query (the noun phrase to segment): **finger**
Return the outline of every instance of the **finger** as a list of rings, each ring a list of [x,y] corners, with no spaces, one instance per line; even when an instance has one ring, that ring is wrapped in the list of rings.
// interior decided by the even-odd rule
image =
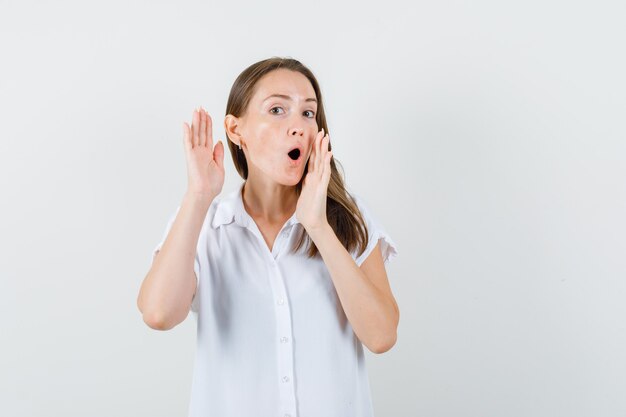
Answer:
[[[190,150],[192,149],[192,144],[190,139],[190,135],[189,128],[186,122],[184,122],[183,125],[183,139],[185,150],[189,151]]]
[[[213,150],[213,146],[212,127],[212,119],[208,113],[206,115],[207,122],[206,127],[207,142],[206,146],[210,149]]]
[[[320,169],[323,173],[325,170],[327,156],[328,152],[328,148],[329,138],[328,133],[327,133],[321,144],[320,159],[320,165],[321,163]]]
[[[330,139],[328,135],[327,134],[321,146],[322,148],[322,161],[325,161],[326,156],[329,151],[329,147]]]
[[[316,149],[315,145],[320,136],[323,134],[323,128],[322,131],[318,132],[312,144],[311,145],[310,153],[308,163],[308,172],[313,172],[315,167],[315,156],[316,158],[315,149]]]
[[[321,135],[321,131],[316,137],[312,144],[311,149],[310,163],[310,167],[309,172],[313,172],[315,171],[316,163],[316,145]]]
[[[332,152],[328,152],[326,156],[325,166],[323,175],[322,176],[322,180],[323,184],[328,184],[332,171],[331,166]]]
[[[307,172],[313,172],[314,168],[315,153],[314,150],[314,143],[311,147],[311,152],[309,156]]]
[[[195,110],[194,109],[192,126],[193,142],[194,147],[199,145],[198,129],[199,123],[199,114],[197,110]]]
[[[327,133],[322,144],[323,154],[323,163],[322,184],[328,184],[329,179],[331,172],[330,162],[332,158],[332,153],[330,149],[330,137],[328,133]]]
[[[322,150],[324,153],[328,150],[328,146],[330,142],[330,138],[328,133],[327,133],[324,141],[321,146],[322,146]]]
[[[321,144],[323,143],[325,136],[320,138],[320,139],[316,144],[316,153],[315,170],[317,173],[321,173],[322,167],[323,157]]]
[[[224,168],[223,159],[224,161],[224,146],[222,141],[220,141],[215,145],[214,154],[214,159],[219,168],[222,169]]]
[[[205,112],[203,108],[200,108],[200,116],[199,137],[199,146],[206,146],[206,116]]]
[[[315,171],[318,175],[321,173],[322,167],[320,162],[321,156],[321,144],[325,136],[322,136],[316,143],[316,148]]]

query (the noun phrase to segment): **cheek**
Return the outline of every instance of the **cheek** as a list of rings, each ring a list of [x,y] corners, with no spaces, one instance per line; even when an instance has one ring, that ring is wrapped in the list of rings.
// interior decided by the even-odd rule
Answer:
[[[264,131],[257,131],[258,135],[254,139],[253,144],[250,148],[250,152],[253,163],[269,173],[277,169],[284,161],[281,154],[281,149],[277,134],[268,129]]]
[[[278,135],[279,129],[275,126],[269,123],[265,122],[266,123],[260,123],[256,127],[254,133],[254,137],[255,145],[260,148],[270,148],[277,145],[275,145]],[[261,149],[258,150],[261,151]]]

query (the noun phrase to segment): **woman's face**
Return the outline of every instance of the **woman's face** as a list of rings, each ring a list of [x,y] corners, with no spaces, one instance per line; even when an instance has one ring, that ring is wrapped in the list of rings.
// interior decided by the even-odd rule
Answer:
[[[317,104],[315,92],[309,80],[301,73],[285,69],[277,69],[263,76],[256,84],[256,90],[245,113],[240,119],[239,132],[242,138],[242,148],[245,153],[250,175],[264,175],[283,185],[296,185],[302,177],[318,129],[316,120]],[[293,148],[300,148],[300,156],[294,161],[289,154]]]

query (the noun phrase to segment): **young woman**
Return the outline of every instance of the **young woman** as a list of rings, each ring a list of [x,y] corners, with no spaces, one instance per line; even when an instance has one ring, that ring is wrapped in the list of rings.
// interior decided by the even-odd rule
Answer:
[[[194,111],[191,126],[184,124],[184,143],[189,185],[182,202],[169,221],[139,293],[138,306],[148,327],[166,331],[181,323],[192,310],[197,320],[197,345],[189,416],[252,417],[361,417],[374,415],[362,345],[376,353],[383,353],[395,345],[399,318],[398,306],[391,291],[384,264],[397,253],[396,246],[359,196],[347,192],[332,154],[320,88],[311,71],[296,59],[272,58],[255,63],[241,73],[233,84],[228,101],[224,124],[234,165],[244,182],[233,192],[219,199],[224,181],[224,147],[221,141],[213,147],[212,118],[202,109]]]

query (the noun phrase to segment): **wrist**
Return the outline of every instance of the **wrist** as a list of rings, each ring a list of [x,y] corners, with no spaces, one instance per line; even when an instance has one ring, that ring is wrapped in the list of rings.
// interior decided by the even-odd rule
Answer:
[[[314,242],[318,239],[324,236],[334,232],[332,228],[328,222],[324,222],[323,224],[315,227],[310,227],[306,230],[308,234]]]
[[[216,196],[212,194],[208,193],[195,192],[187,190],[183,197],[183,202],[195,206],[205,207],[208,208]]]

